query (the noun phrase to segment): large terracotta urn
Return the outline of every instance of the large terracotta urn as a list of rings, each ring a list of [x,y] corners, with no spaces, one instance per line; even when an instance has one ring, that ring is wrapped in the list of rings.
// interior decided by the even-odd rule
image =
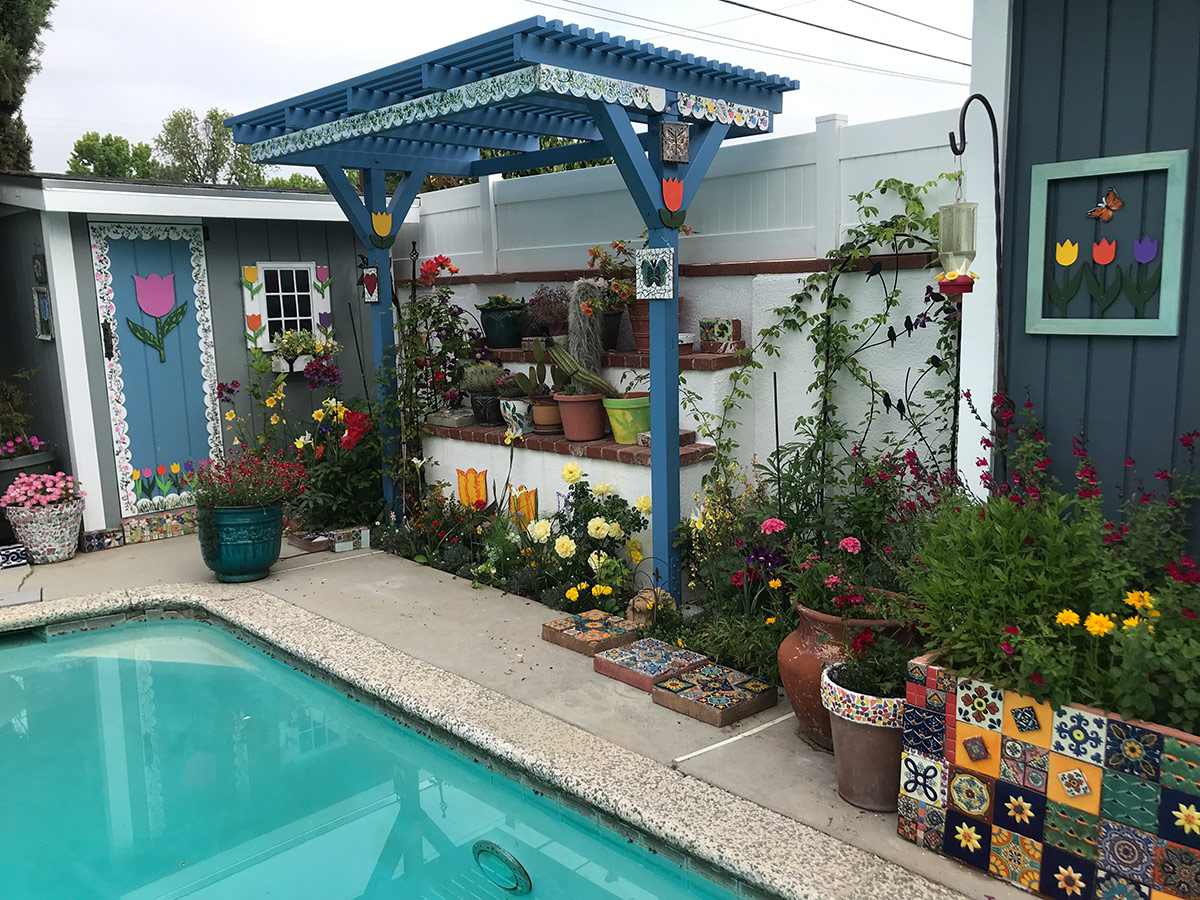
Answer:
[[[898,632],[904,628],[900,622],[878,619],[845,619],[813,610],[796,603],[800,626],[783,640],[778,652],[778,661],[782,685],[803,732],[811,741],[825,749],[833,750],[830,716],[821,699],[822,676],[825,666],[845,660],[846,634],[854,635],[861,628],[878,627]]]

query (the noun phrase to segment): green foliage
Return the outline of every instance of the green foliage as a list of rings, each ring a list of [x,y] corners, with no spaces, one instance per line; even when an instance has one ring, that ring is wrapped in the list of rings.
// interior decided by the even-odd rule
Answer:
[[[32,416],[28,411],[29,398],[25,391],[24,387],[37,371],[33,369],[26,369],[15,373],[7,378],[0,379],[0,443],[11,441],[18,437],[25,437]]]
[[[323,179],[298,172],[294,172],[287,176],[276,176],[266,179],[266,187],[324,191],[328,189]]]
[[[20,112],[29,78],[40,69],[41,33],[48,26],[50,13],[54,6],[54,0],[1,0],[0,5],[0,170],[27,171],[31,168],[31,153],[32,143]]]
[[[247,186],[264,185],[265,177],[262,167],[251,160],[249,145],[234,143],[232,130],[223,123],[230,113],[212,107],[201,117],[193,109],[176,109],[163,122],[161,131],[154,141],[154,147],[162,162],[164,176],[169,180],[192,183],[242,185]]]
[[[485,303],[481,304],[476,304],[476,308],[481,311],[488,310],[525,310],[527,306],[527,300],[521,299],[513,298],[506,294],[502,293],[497,295],[490,295]]]
[[[377,431],[372,428],[356,435],[355,408],[365,409],[365,401],[354,401],[344,405],[335,400],[326,400],[322,408],[324,414],[311,440],[297,439],[297,456],[304,462],[308,477],[305,491],[294,504],[294,514],[309,531],[319,531],[358,526],[375,521],[383,504],[382,497],[380,443]]]
[[[840,686],[854,692],[877,697],[894,698],[905,696],[907,663],[914,653],[911,644],[895,638],[878,628],[864,628],[856,634],[847,659],[841,664],[830,670],[830,679]]]
[[[649,634],[666,642],[703,653],[718,663],[779,683],[778,652],[783,639],[799,626],[798,614],[785,599],[778,599],[772,607],[753,614],[732,613],[720,616],[707,614],[689,618],[672,609],[663,609],[655,618]]]
[[[553,345],[547,349],[550,358],[563,374],[570,378],[575,388],[583,389],[583,393],[598,393],[613,399],[621,397],[622,393],[614,387],[604,378],[595,372],[589,370],[565,348],[560,345]]]
[[[101,137],[98,132],[85,132],[75,143],[72,154],[68,161],[68,172],[74,174],[89,174],[102,177],[119,178],[155,179],[161,177],[161,168],[153,158],[151,145],[140,142],[131,146],[128,140],[123,137],[109,133]]]

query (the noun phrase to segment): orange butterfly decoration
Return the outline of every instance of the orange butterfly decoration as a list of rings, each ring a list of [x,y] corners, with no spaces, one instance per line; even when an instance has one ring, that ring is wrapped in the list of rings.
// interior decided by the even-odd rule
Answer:
[[[1106,223],[1111,221],[1115,212],[1123,208],[1123,202],[1115,190],[1110,186],[1105,196],[1093,209],[1089,210],[1087,214],[1090,218],[1097,219],[1101,222]]]

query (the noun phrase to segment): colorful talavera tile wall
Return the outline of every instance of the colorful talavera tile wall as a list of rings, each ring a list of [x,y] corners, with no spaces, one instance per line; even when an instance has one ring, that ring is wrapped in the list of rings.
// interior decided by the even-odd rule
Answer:
[[[924,848],[947,855],[1042,896],[1064,900],[1200,900],[1200,738],[1076,707],[1057,709],[979,681],[958,677],[921,659],[910,662],[903,725],[898,834]]]

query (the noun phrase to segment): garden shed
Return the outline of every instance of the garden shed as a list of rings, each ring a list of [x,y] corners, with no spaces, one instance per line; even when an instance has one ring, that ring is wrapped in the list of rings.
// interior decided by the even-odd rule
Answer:
[[[152,539],[192,529],[193,515],[182,477],[200,461],[221,455],[232,435],[217,405],[220,383],[248,382],[247,332],[263,327],[256,341],[266,349],[287,329],[335,329],[348,394],[366,396],[373,366],[359,279],[361,246],[332,197],[322,192],[120,181],[78,176],[0,174],[0,289],[4,297],[1,326],[8,339],[1,378],[32,370],[22,384],[32,418],[27,431],[52,444],[58,467],[73,473],[88,491],[84,546]],[[305,378],[300,373],[286,378],[293,395],[305,394]],[[416,222],[419,206],[408,213]]]

